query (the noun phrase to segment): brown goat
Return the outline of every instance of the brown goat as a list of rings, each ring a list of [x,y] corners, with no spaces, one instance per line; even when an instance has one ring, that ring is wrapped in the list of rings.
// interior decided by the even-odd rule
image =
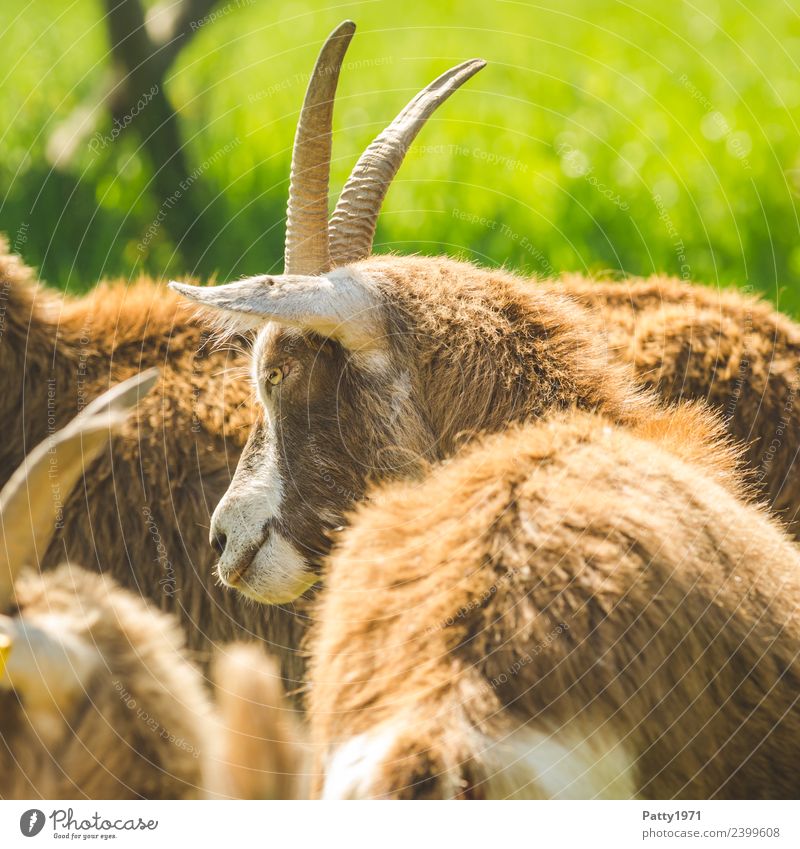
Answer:
[[[800,530],[800,476],[795,469],[800,449],[800,327],[762,301],[738,291],[719,291],[664,277],[608,283],[569,274],[562,279],[565,291],[598,313],[614,353],[633,366],[639,381],[669,400],[700,399],[724,413],[728,431],[746,445],[746,463],[754,471],[753,480],[760,497],[764,497],[796,536]]]
[[[330,797],[537,798],[798,798],[800,729],[797,701],[800,690],[800,552],[769,516],[736,496],[730,452],[691,410],[678,410],[642,430],[621,428],[598,414],[575,412],[492,436],[438,467],[421,483],[399,482],[380,489],[373,502],[359,506],[329,560],[312,633],[308,714],[316,759],[317,792]]]
[[[212,710],[200,672],[186,660],[185,641],[174,616],[156,611],[111,580],[66,563],[45,574],[20,569],[48,545],[59,518],[61,498],[67,497],[83,469],[107,445],[110,427],[118,427],[141,391],[156,378],[141,374],[94,401],[79,417],[34,450],[0,493],[0,740],[0,798],[194,798],[202,795],[280,798],[296,796],[300,791],[302,756],[281,691],[279,674],[256,646],[233,646],[220,653],[215,668],[217,710]]]
[[[155,375],[135,377],[96,400],[81,415],[34,450],[0,492],[2,543],[0,554],[0,642],[3,657],[0,666],[0,796],[18,798],[190,798],[199,795],[202,775],[199,746],[210,710],[201,677],[183,656],[183,639],[173,618],[155,611],[107,579],[65,564],[48,574],[19,572],[48,546],[60,514],[60,500],[72,491],[84,468],[106,446],[110,427],[119,427],[140,390],[153,383]]]
[[[511,275],[445,259],[374,257],[319,278],[257,278],[230,285],[184,290],[208,306],[278,317],[261,331],[254,347],[253,370],[262,408],[229,489],[212,516],[212,529],[222,553],[217,572],[223,582],[262,602],[290,602],[316,582],[318,566],[328,549],[330,531],[341,525],[352,504],[364,497],[370,481],[416,475],[428,463],[450,456],[462,443],[476,435],[574,406],[602,410],[613,422],[636,423],[658,414],[655,400],[638,392],[627,368],[612,359],[587,312],[549,286],[533,287]],[[319,310],[352,309],[355,320],[310,317],[299,330],[282,322],[295,305],[295,295]]]
[[[191,646],[205,652],[210,641],[233,638],[248,632],[266,639],[281,656],[285,674],[292,681],[300,681],[302,665],[295,651],[303,627],[302,610],[274,609],[267,618],[258,610],[245,609],[211,580],[212,555],[205,544],[207,517],[228,485],[250,416],[247,389],[225,379],[225,368],[244,365],[245,356],[212,350],[197,322],[178,309],[172,295],[144,280],[132,287],[102,286],[86,299],[64,300],[36,287],[20,263],[0,250],[0,372],[4,379],[2,409],[8,437],[0,449],[0,481],[5,480],[30,446],[115,380],[154,362],[164,368],[163,382],[106,456],[99,458],[81,489],[64,505],[63,525],[43,564],[51,567],[61,559],[61,550],[180,615]],[[368,255],[380,202],[409,144],[432,110],[483,65],[475,60],[451,70],[417,97],[363,155],[343,192],[327,232],[327,172],[330,153],[330,119],[342,52],[355,28],[348,21],[326,44],[308,93],[298,134],[287,237],[287,272],[314,273],[326,264],[345,265]],[[708,355],[702,340],[716,340],[723,324],[710,314],[698,341],[691,326],[660,353],[656,344],[648,346],[642,372],[652,356],[667,374],[678,374],[688,344],[697,364],[693,395],[729,405],[719,374],[701,372]],[[730,423],[733,433],[746,438],[750,431],[766,436],[783,409],[787,378],[769,367],[772,351],[769,340],[753,341],[752,369],[765,377],[764,404],[739,405]],[[796,430],[786,426],[779,449],[751,450],[764,474],[764,488],[788,516],[798,499],[785,481],[793,459]],[[307,460],[315,462],[325,487],[352,501],[376,470],[361,467],[352,488],[338,461],[327,467],[339,447],[322,436],[308,445]],[[326,530],[341,520],[339,506],[318,518],[306,504],[298,521],[296,545],[314,558],[327,548]],[[379,403],[391,419],[403,413],[411,374],[401,371],[392,396]],[[633,332],[625,308],[613,313],[621,290],[608,288],[609,315],[616,315],[623,332]],[[773,347],[789,349],[796,327],[782,319]],[[312,578],[294,586],[257,597],[281,600],[291,597]],[[476,386],[485,391],[493,365],[482,360]],[[397,456],[382,458],[376,473],[398,470]],[[677,383],[663,380],[657,387],[671,397],[679,393]],[[720,374],[734,367],[735,351],[727,360],[720,354]],[[289,481],[287,499],[302,500],[302,491]],[[461,343],[453,336],[449,356],[451,366]],[[444,423],[454,434],[463,424],[453,420]],[[500,381],[513,381],[518,363]],[[284,545],[280,552],[291,565],[292,553]],[[642,294],[642,306],[655,299]],[[305,225],[322,221],[322,230]]]
[[[255,277],[216,287],[172,286],[207,309],[222,327],[238,332],[259,330],[251,362],[261,410],[230,487],[212,516],[212,539],[222,554],[216,571],[224,583],[261,602],[282,604],[302,596],[317,580],[318,565],[328,549],[330,532],[342,524],[349,506],[363,497],[371,481],[415,474],[427,462],[447,457],[467,438],[570,407],[599,410],[615,423],[640,423],[657,414],[657,403],[637,391],[630,370],[613,360],[593,318],[564,295],[564,283],[531,284],[508,274],[442,258],[368,257],[380,203],[411,141],[435,107],[483,66],[479,59],[464,63],[441,76],[418,95],[362,155],[344,189],[329,224],[327,217],[332,108],[342,58],[354,30],[347,21],[326,41],[312,76],[296,135],[287,221],[286,274]],[[784,319],[780,327],[786,338],[796,329]],[[771,350],[763,339],[762,364]],[[708,387],[716,386],[713,374],[708,372]],[[739,436],[741,418],[732,429]],[[783,465],[774,478],[786,476]],[[622,300],[615,290],[609,300]]]
[[[0,676],[0,798],[93,799],[169,799],[202,798],[294,799],[306,797],[305,755],[291,710],[283,701],[279,671],[259,646],[249,645],[227,647],[215,657],[212,704],[201,672],[187,660],[184,635],[173,615],[161,613],[109,579],[72,566],[63,565],[43,575],[25,572],[16,584],[17,622],[24,624],[26,636],[39,628],[67,646],[71,673],[77,665],[74,658],[95,657],[91,670],[64,688],[64,669],[40,686],[41,650],[22,673],[17,666],[17,690],[5,690]],[[35,698],[44,685],[46,694]]]
[[[118,583],[180,617],[190,647],[207,657],[211,643],[255,635],[276,647],[289,682],[300,682],[302,665],[296,651],[302,624],[295,610],[276,610],[269,618],[218,586],[212,578],[213,552],[208,545],[208,517],[227,486],[251,421],[249,388],[229,375],[247,362],[244,353],[214,348],[205,332],[169,290],[144,279],[133,285],[101,285],[85,298],[62,298],[35,283],[30,271],[0,245],[0,381],[0,411],[5,437],[0,448],[0,484],[6,481],[28,451],[111,385],[150,365],[160,367],[160,382],[112,440],[112,447],[87,468],[83,482],[61,506],[57,531],[46,554],[39,552],[42,568],[52,568],[66,558],[113,577]]]

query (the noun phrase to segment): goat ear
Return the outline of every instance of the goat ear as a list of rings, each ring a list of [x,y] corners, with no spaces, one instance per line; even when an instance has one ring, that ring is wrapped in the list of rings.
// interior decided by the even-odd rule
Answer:
[[[218,325],[232,331],[254,329],[270,321],[309,330],[326,337],[335,339],[346,347],[359,348],[372,345],[381,332],[381,295],[373,283],[342,269],[323,276],[283,275],[254,277],[215,287],[200,287],[174,282],[169,283],[171,288],[213,312],[219,312]]]

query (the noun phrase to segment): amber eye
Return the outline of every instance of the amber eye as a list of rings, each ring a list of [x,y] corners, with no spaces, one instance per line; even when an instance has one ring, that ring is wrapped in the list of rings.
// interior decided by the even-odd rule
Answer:
[[[277,367],[273,367],[268,371],[266,376],[269,383],[273,385],[277,385],[281,383],[283,379],[284,375],[283,370]]]

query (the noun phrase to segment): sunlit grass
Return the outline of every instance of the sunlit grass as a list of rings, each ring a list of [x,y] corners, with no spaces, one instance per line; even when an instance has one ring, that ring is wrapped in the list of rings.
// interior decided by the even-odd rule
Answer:
[[[451,253],[544,275],[565,270],[638,274],[665,271],[710,284],[751,286],[779,299],[780,308],[800,314],[800,257],[795,178],[800,150],[800,17],[783,2],[604,3],[582,0],[548,2],[353,3],[326,9],[313,2],[234,2],[217,21],[202,27],[174,70],[168,92],[180,114],[190,159],[198,167],[214,159],[201,178],[214,203],[207,212],[216,238],[210,245],[185,245],[178,253],[162,229],[143,251],[139,246],[158,209],[147,189],[151,174],[130,132],[96,155],[87,146],[66,173],[51,173],[44,156],[47,135],[96,82],[105,64],[105,40],[98,3],[7,0],[0,43],[6,62],[0,74],[0,112],[4,117],[0,163],[0,227],[52,284],[82,290],[103,276],[192,272],[228,277],[280,268],[286,183],[294,127],[308,72],[322,39],[339,20],[351,16],[359,25],[340,84],[332,182],[339,188],[361,150],[416,90],[448,66],[475,55],[491,64],[450,101],[421,134],[386,201],[377,239],[380,249]],[[215,154],[236,139],[228,155]]]

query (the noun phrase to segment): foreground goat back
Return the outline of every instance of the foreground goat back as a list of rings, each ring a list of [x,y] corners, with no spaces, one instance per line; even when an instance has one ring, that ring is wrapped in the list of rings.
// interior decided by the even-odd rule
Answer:
[[[800,557],[795,547],[762,512],[656,443],[652,428],[647,441],[592,414],[577,414],[493,437],[433,472],[423,484],[399,484],[377,492],[375,503],[360,507],[332,558],[310,648],[314,659],[309,694],[318,791],[328,796],[748,798],[797,798],[800,728],[795,703],[800,684],[796,650],[800,639]]]
[[[201,660],[210,659],[210,644],[256,636],[280,649],[283,672],[295,688],[301,677],[301,660],[296,650],[303,624],[295,611],[274,610],[270,618],[218,585],[212,572],[216,555],[208,542],[209,516],[229,483],[252,418],[248,403],[251,391],[244,381],[230,378],[248,359],[237,347],[220,350],[175,294],[145,278],[131,285],[103,284],[83,298],[64,298],[37,283],[34,276],[0,239],[0,286],[3,292],[3,332],[0,336],[0,415],[5,437],[0,446],[0,483],[7,481],[26,453],[113,384],[153,364],[161,369],[159,382],[111,439],[111,448],[88,465],[84,478],[69,497],[63,497],[57,530],[48,551],[38,553],[42,569],[54,568],[65,559],[110,576],[136,594],[179,616],[189,646]]]

